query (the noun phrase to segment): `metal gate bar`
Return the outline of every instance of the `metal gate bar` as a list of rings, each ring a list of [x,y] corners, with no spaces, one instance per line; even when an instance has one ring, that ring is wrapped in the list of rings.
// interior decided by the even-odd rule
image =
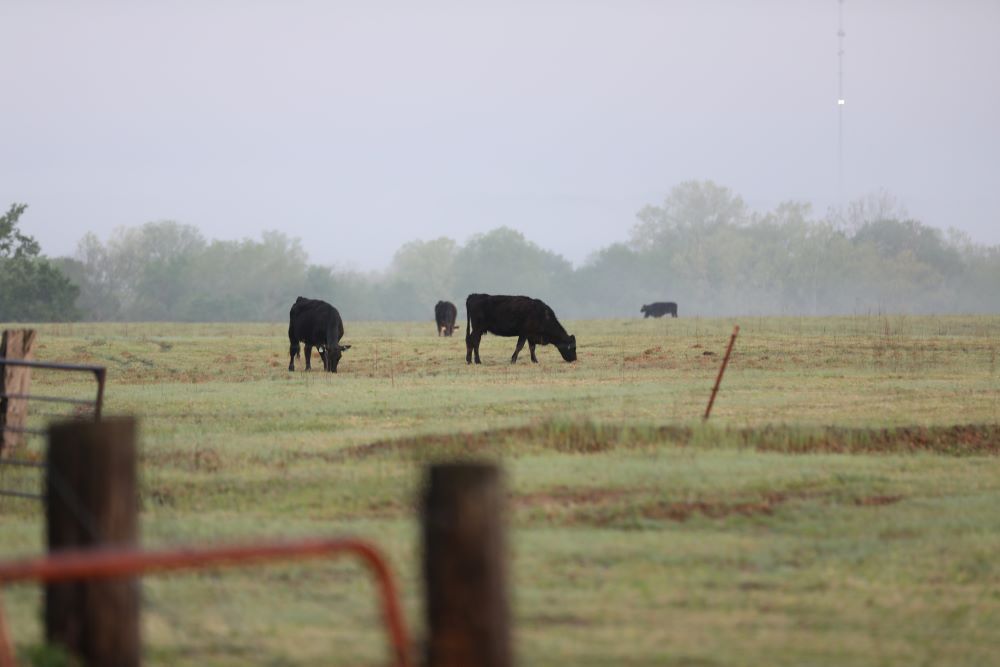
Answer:
[[[353,538],[329,538],[287,542],[271,542],[233,546],[184,548],[160,551],[114,550],[96,550],[63,552],[44,557],[0,564],[0,589],[4,584],[27,581],[49,582],[96,578],[111,578],[131,575],[192,569],[203,569],[210,566],[223,567],[280,560],[295,560],[352,554],[362,560],[377,581],[382,609],[382,621],[389,635],[394,664],[400,667],[410,667],[409,641],[395,583],[386,560],[377,547],[366,541]],[[16,667],[13,650],[4,619],[2,600],[0,600],[0,667]]]
[[[15,366],[42,369],[93,373],[98,386],[96,399],[92,401],[51,396],[39,396],[31,394],[0,394],[0,399],[19,399],[89,405],[93,405],[95,410],[95,419],[100,420],[106,377],[106,368],[101,366],[69,364],[65,363],[28,360],[8,359],[0,356],[0,366]]]
[[[94,399],[84,399],[58,396],[17,393],[0,393],[0,401],[18,400],[92,407],[95,421],[101,420],[106,379],[106,367],[91,365],[81,365],[64,363],[17,359],[0,358],[0,373],[4,366],[13,366],[49,370],[90,373],[94,375],[97,385],[97,391]],[[0,430],[32,436],[46,435],[46,429],[0,424]],[[43,499],[43,495],[19,490],[0,488],[0,496],[36,500]],[[14,466],[43,468],[45,464],[21,459],[0,458],[0,466]],[[49,412],[43,413],[33,412],[34,416],[59,417],[59,414]]]

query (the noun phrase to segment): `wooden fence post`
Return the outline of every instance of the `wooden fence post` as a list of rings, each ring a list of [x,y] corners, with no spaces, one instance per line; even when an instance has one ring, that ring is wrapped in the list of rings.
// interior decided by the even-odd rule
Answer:
[[[703,421],[708,420],[722,379],[724,373],[728,364],[734,344],[739,333],[740,328],[737,324],[734,328],[723,359],[704,414]]]
[[[428,636],[425,663],[428,667],[510,667],[511,659],[508,600],[506,586],[506,554],[503,510],[504,492],[498,468],[492,464],[452,463],[431,466],[427,477],[423,503],[424,572]]]
[[[47,540],[50,552],[73,549],[136,548],[137,538],[136,426],[133,418],[115,418],[96,423],[74,421],[57,424],[50,427],[46,485]],[[45,628],[47,642],[61,645],[88,665],[115,667],[137,667],[140,663],[141,649],[139,627],[140,600],[138,579],[128,578],[46,584],[45,594]]]
[[[10,398],[0,398],[0,458],[7,457],[23,444],[25,434],[18,430],[26,427],[28,403],[26,399]],[[5,330],[0,341],[0,357],[19,360],[31,360],[33,356],[36,331],[28,329]],[[27,395],[30,391],[30,368],[4,365],[0,374],[0,395]]]

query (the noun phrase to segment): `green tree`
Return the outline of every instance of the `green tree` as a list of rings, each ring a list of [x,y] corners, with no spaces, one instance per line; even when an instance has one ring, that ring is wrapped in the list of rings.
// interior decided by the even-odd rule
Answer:
[[[960,251],[954,244],[950,244],[941,231],[913,220],[882,219],[863,223],[851,238],[855,244],[871,244],[882,258],[891,259],[908,253],[918,260],[932,266],[943,274],[951,276],[960,274],[963,270],[963,261]]]
[[[645,206],[637,215],[639,222],[632,230],[632,244],[640,248],[649,248],[663,243],[688,238],[697,240],[726,225],[737,226],[749,222],[750,214],[742,198],[735,194],[728,188],[718,185],[711,181],[686,181],[674,187],[661,206]]]
[[[322,294],[304,293],[307,282],[307,255],[298,239],[291,239],[281,232],[270,231],[264,233],[260,241],[245,239],[241,241],[215,241],[193,256],[190,262],[190,276],[197,288],[188,292],[189,305],[178,310],[181,318],[202,321],[270,321],[287,319],[289,308],[298,295],[325,298]]]
[[[521,232],[502,226],[485,234],[476,235],[457,253],[455,274],[456,288],[462,296],[475,292],[499,294],[521,294],[544,299],[558,310],[557,302],[569,293],[573,274],[572,265],[561,256],[546,250],[527,240]]]
[[[59,269],[40,254],[39,244],[32,237],[22,234],[18,226],[19,219],[27,208],[26,204],[12,204],[9,210],[0,217],[0,321],[62,321],[75,319],[77,315],[74,305],[79,290]]]
[[[817,220],[806,203],[783,202],[770,211],[752,212],[735,192],[708,181],[688,181],[672,189],[661,205],[642,208],[629,241],[598,250],[579,268],[506,226],[475,236],[462,246],[447,238],[410,242],[399,248],[385,273],[348,271],[310,264],[301,241],[270,231],[259,240],[206,242],[194,228],[167,221],[117,231],[106,244],[89,234],[81,240],[75,259],[61,259],[56,266],[82,288],[77,303],[91,319],[155,319],[207,321],[284,320],[296,295],[321,298],[337,306],[346,322],[365,320],[429,320],[435,301],[450,298],[461,308],[468,292],[524,294],[546,299],[562,317],[637,317],[640,304],[658,300],[678,301],[683,315],[856,313],[871,310],[906,312],[1000,312],[1000,247],[983,247],[956,233],[945,234],[899,214],[900,208],[890,194],[878,193],[849,204],[846,217],[833,213]],[[38,252],[33,241],[16,230],[16,210],[3,219],[0,247],[8,258]],[[44,276],[31,276],[32,284],[45,284]]]
[[[108,250],[94,234],[87,232],[78,243],[75,258],[60,258],[60,265],[62,269],[80,289],[77,305],[84,317],[89,320],[108,321],[121,319],[121,314],[123,309],[121,280],[112,266]]]
[[[86,234],[78,243],[74,264],[64,264],[81,287],[80,303],[89,318],[103,320],[168,320],[183,319],[181,311],[193,294],[198,292],[197,276],[193,273],[191,263],[206,248],[206,242],[196,228],[169,221],[147,223],[138,227],[116,229],[105,245],[93,234]]]
[[[459,297],[455,292],[455,263],[457,252],[457,243],[450,238],[442,237],[428,241],[412,241],[405,244],[396,252],[388,272],[389,282],[404,282],[412,286],[412,293],[419,305],[421,314],[430,313],[438,300],[453,300]]]
[[[626,244],[618,243],[602,249],[592,254],[582,266],[574,272],[570,304],[574,315],[585,317],[633,317],[637,315],[642,304],[671,296],[666,288],[658,291],[657,286],[663,273]]]

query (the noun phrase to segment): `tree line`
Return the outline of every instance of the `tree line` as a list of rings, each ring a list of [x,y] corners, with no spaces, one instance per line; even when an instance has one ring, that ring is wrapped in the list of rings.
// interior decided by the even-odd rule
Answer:
[[[27,206],[14,203],[0,218],[0,321],[55,321],[73,319],[78,316],[74,305],[80,291],[59,269],[55,264],[41,255],[40,247],[35,239],[22,233],[19,226],[19,221]]]
[[[738,194],[709,181],[689,181],[676,186],[661,204],[642,208],[628,240],[599,250],[578,267],[506,226],[473,237],[463,244],[448,238],[409,242],[399,248],[386,271],[367,273],[311,264],[300,240],[269,231],[258,240],[208,240],[194,227],[168,221],[117,230],[104,242],[91,233],[81,238],[74,256],[47,260],[15,226],[22,209],[11,208],[0,231],[14,242],[0,241],[0,321],[54,319],[184,321],[281,321],[297,295],[321,298],[335,304],[347,320],[429,320],[438,299],[453,300],[462,309],[465,295],[472,292],[525,294],[545,299],[563,318],[636,317],[642,304],[661,299],[679,302],[681,316],[739,314],[842,314],[872,312],[937,313],[1000,312],[1000,246],[977,245],[959,232],[945,233],[912,219],[886,194],[855,200],[845,211],[815,217],[807,204],[787,202],[765,212],[752,212]]]

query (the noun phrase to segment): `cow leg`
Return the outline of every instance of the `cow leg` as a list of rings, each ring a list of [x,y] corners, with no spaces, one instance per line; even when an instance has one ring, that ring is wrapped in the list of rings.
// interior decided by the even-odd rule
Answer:
[[[529,341],[529,349],[531,361],[534,363],[538,363],[538,361],[535,352],[536,343]]]
[[[481,364],[479,349],[480,341],[481,343],[482,333],[477,332],[468,333],[466,340],[467,346],[467,364],[471,364],[474,358],[476,364]]]
[[[305,370],[311,370],[311,362],[312,346],[306,343],[305,348]]]
[[[320,356],[321,360],[323,364],[324,371],[328,371],[329,367],[328,356],[326,352],[326,349],[322,347],[318,347],[317,350]]]
[[[295,341],[290,344],[290,362],[288,368],[290,372],[294,371],[294,361],[296,356],[298,356],[300,348],[298,343],[299,342]]]
[[[511,364],[515,364],[517,360],[518,355],[522,349],[524,345],[526,340],[526,336],[519,336],[514,352],[511,359]]]
[[[482,333],[473,332],[468,334],[466,339],[467,347],[467,364],[471,364],[474,356],[475,364],[480,364],[479,346],[481,339]]]

